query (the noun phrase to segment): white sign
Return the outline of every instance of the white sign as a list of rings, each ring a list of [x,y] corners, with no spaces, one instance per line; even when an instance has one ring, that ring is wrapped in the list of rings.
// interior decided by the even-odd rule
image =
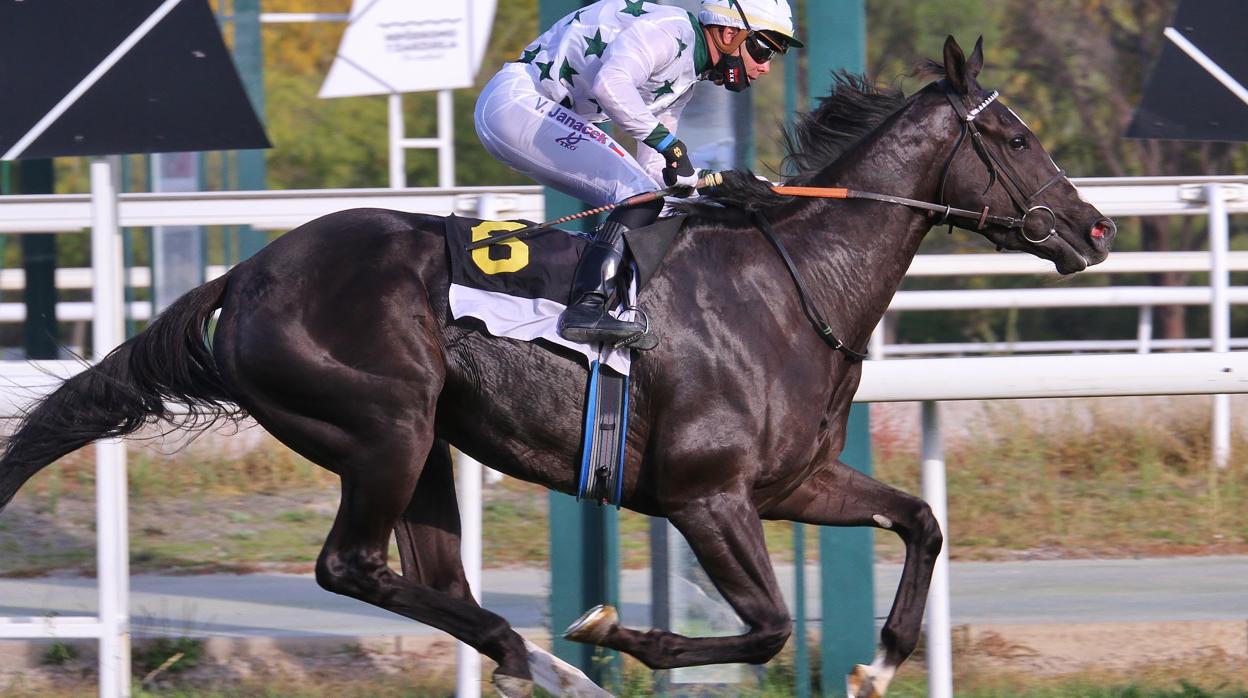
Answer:
[[[488,6],[488,19],[481,17],[471,0],[440,0],[436,2],[407,0],[354,0],[349,25],[319,96],[325,98],[440,90],[467,87],[472,84],[475,52],[473,45],[482,34],[472,25],[486,23],[485,37],[493,14],[493,2],[481,3]]]
[[[474,77],[479,71],[490,39],[496,6],[496,0],[469,0],[471,12],[470,16],[472,23],[472,68]]]

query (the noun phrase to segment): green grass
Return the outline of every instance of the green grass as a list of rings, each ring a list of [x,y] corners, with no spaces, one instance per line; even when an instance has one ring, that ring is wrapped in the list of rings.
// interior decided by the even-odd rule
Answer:
[[[1064,401],[1047,420],[1028,415],[1021,400],[985,404],[984,421],[970,438],[951,439],[946,445],[950,526],[954,558],[993,559],[1017,551],[1042,550],[1068,556],[1170,555],[1209,552],[1242,552],[1248,544],[1248,509],[1240,505],[1248,489],[1247,444],[1241,436],[1231,449],[1236,458],[1224,472],[1210,468],[1208,401],[1187,399],[1165,417],[1142,424],[1117,411],[1126,409],[1122,400]],[[918,492],[918,453],[896,449],[876,464],[876,475],[910,492]]]
[[[345,646],[331,658],[313,662],[308,674],[291,676],[278,671],[224,679],[202,660],[198,643],[189,639],[146,643],[135,657],[135,698],[430,698],[454,694],[454,665],[418,657],[403,658],[404,671],[392,674],[376,671],[374,655]],[[1181,664],[1152,663],[1127,671],[1084,671],[1063,675],[1030,674],[988,668],[977,655],[960,653],[955,658],[955,695],[959,698],[1248,698],[1248,667],[1226,656]],[[743,667],[741,683],[728,688],[687,695],[731,695],[743,698],[788,698],[796,694],[792,644],[764,667]],[[61,666],[46,669],[55,673],[49,687],[28,688],[19,680],[0,687],[4,695],[16,698],[61,698],[94,692],[92,670],[83,661],[72,657]],[[652,672],[631,658],[607,660],[620,663],[617,673],[603,685],[620,698],[641,698],[656,695],[656,683],[665,679],[667,672]],[[925,698],[927,687],[921,660],[917,657],[903,667],[889,689],[889,698]],[[139,687],[143,667],[157,667],[179,652],[185,657],[160,674],[160,680]],[[811,646],[811,695],[820,696],[819,651]],[[488,679],[492,668],[487,661],[483,671],[483,695],[492,691]],[[538,688],[537,697],[551,695]],[[186,661],[180,671],[173,668]]]
[[[1126,399],[1045,402],[1047,411],[1037,417],[1035,403],[1012,401],[978,404],[978,411],[952,411],[959,429],[946,428],[951,551],[955,559],[1005,559],[1039,555],[1047,557],[1170,555],[1248,552],[1248,507],[1241,505],[1248,490],[1248,441],[1237,434],[1230,468],[1219,472],[1209,468],[1209,400],[1191,397],[1157,405]],[[266,437],[259,447],[234,456],[218,441],[204,437],[179,454],[167,455],[136,447],[130,448],[132,553],[135,571],[244,569],[275,565],[308,570],[332,522],[337,496],[337,478]],[[35,477],[0,519],[0,574],[36,574],[49,570],[90,570],[94,547],[93,452],[85,448]],[[485,489],[483,558],[486,566],[545,565],[548,557],[547,492],[538,486],[508,478]],[[877,478],[914,494],[920,490],[916,435],[899,428],[883,413],[873,419],[874,470]],[[649,518],[627,511],[619,512],[622,565],[632,568],[648,565]],[[769,549],[777,561],[792,560],[792,526],[786,522],[763,522]],[[894,533],[878,531],[877,556],[897,560],[903,549]],[[807,559],[815,559],[817,534],[807,533]]]

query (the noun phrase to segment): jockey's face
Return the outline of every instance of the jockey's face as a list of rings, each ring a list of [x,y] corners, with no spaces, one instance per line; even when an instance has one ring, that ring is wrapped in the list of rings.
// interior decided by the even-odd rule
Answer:
[[[759,63],[755,61],[743,42],[734,54],[743,58],[748,78],[752,81],[757,79],[761,76],[770,72],[770,61]],[[732,27],[717,26],[712,28],[712,31],[718,31],[723,44],[730,45],[744,30]],[[712,41],[709,46],[714,50],[716,45]],[[717,55],[712,59],[717,61]]]

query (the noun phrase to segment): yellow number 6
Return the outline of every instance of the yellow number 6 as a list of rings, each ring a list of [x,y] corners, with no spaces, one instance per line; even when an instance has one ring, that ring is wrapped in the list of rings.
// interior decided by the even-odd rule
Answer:
[[[498,244],[472,250],[472,261],[487,275],[519,271],[529,264],[529,246],[521,240],[512,239]],[[509,231],[525,227],[523,223],[504,221],[487,221],[479,224],[471,229],[472,243],[489,238],[494,231]],[[503,245],[509,249],[509,256],[504,259],[491,259],[489,252]]]

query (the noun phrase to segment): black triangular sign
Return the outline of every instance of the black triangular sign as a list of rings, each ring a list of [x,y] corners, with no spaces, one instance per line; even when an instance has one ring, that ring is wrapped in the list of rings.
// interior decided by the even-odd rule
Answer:
[[[1211,141],[1248,141],[1248,106],[1167,37],[1159,62],[1148,82],[1143,98],[1125,135],[1135,138]],[[1248,86],[1248,44],[1243,33],[1248,24],[1248,4],[1242,0],[1184,0],[1177,11],[1172,27],[1241,85]]]
[[[4,104],[5,117],[0,120],[0,159],[161,152],[268,148],[270,144],[244,90],[206,0],[43,0],[0,4],[0,65],[18,68],[0,71],[0,104]],[[41,127],[39,122],[52,113],[56,117]],[[107,67],[93,79],[89,76],[100,67]]]

